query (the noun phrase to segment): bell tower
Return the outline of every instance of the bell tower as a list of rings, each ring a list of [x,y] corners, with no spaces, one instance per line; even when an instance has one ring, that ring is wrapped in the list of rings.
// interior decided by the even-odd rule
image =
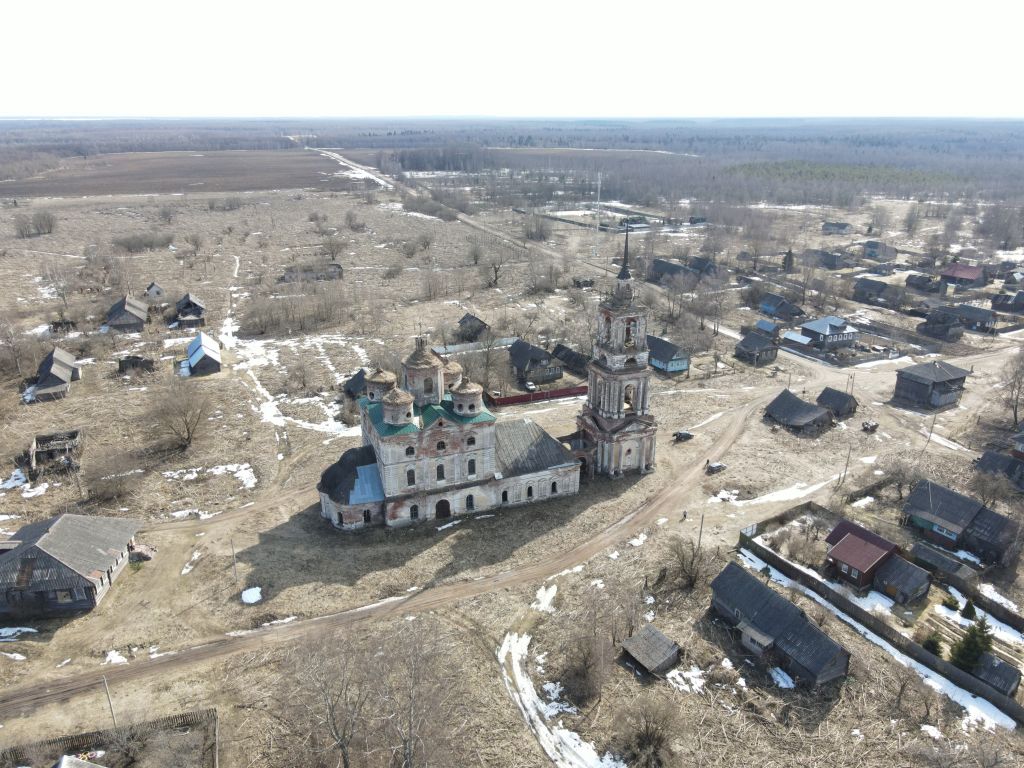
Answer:
[[[628,224],[621,268],[612,294],[598,305],[592,360],[588,366],[588,399],[577,421],[579,432],[593,452],[589,465],[590,473],[617,476],[635,470],[645,473],[654,470],[656,423],[650,412],[650,370],[648,366],[647,330],[648,309],[636,303],[635,290],[629,267],[628,240]]]

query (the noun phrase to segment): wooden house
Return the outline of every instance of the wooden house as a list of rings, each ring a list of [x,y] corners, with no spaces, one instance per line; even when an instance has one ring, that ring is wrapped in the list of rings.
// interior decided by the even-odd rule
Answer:
[[[898,286],[869,278],[860,278],[854,283],[853,299],[859,302],[892,308],[898,308],[903,302],[904,290]]]
[[[730,562],[712,582],[712,607],[726,622],[737,630],[743,647],[769,664],[778,664],[800,682],[813,686],[819,686],[846,676],[849,667],[850,653],[822,632],[800,609],[734,562]]]
[[[826,386],[815,400],[818,405],[830,411],[834,419],[839,420],[852,416],[856,412],[858,405],[856,398],[851,394]]]
[[[774,317],[786,321],[791,321],[806,314],[800,307],[777,294],[768,293],[763,296],[758,307],[760,311],[770,317]]]
[[[965,329],[982,333],[992,333],[995,328],[996,317],[994,311],[968,304],[958,304],[939,308],[934,312],[951,315],[957,318],[961,326]]]
[[[948,266],[940,273],[940,281],[952,285],[957,290],[984,287],[987,283],[984,267],[957,262]]]
[[[37,400],[55,399],[64,397],[69,390],[72,382],[80,380],[81,376],[81,368],[78,364],[74,355],[58,347],[54,347],[52,351],[45,356],[38,369],[35,383],[25,394],[26,401]]]
[[[836,578],[849,584],[858,589],[870,587],[878,569],[889,556],[897,550],[897,545],[870,531],[848,520],[841,520],[824,540],[827,546],[826,562]]]
[[[819,406],[803,401],[787,388],[782,391],[765,409],[765,419],[771,421],[792,431],[796,434],[814,436],[820,433],[832,425],[832,417],[828,410]]]
[[[974,467],[977,472],[1005,475],[1019,491],[1024,492],[1024,457],[1020,456],[1016,451],[1012,453],[1002,453],[987,449],[974,463]]]
[[[897,249],[894,247],[877,240],[868,240],[863,245],[863,257],[875,261],[887,261],[896,259],[898,254]]]
[[[773,339],[759,332],[749,332],[736,345],[734,349],[735,357],[751,365],[758,367],[775,361],[778,354],[778,345]]]
[[[993,311],[1010,314],[1024,314],[1024,291],[1019,291],[1014,294],[999,294],[991,298],[991,306]]]
[[[470,313],[466,313],[457,323],[457,336],[460,341],[465,342],[477,342],[481,337],[490,332],[490,326],[482,319]]]
[[[21,527],[11,540],[0,545],[0,615],[15,617],[42,617],[70,615],[90,610],[100,602],[124,567],[134,546],[134,537],[141,524],[132,520],[105,517],[64,514]]]
[[[219,372],[222,364],[219,342],[201,331],[189,344],[186,350],[186,360],[181,363],[182,372],[192,376],[206,375]]]
[[[547,383],[563,377],[563,370],[551,353],[522,339],[517,339],[509,348],[510,363],[516,380],[521,383],[528,381],[536,383]]]
[[[149,284],[143,293],[144,298],[150,301],[156,301],[165,298],[165,292],[164,288],[154,281]]]
[[[917,291],[928,293],[937,293],[940,289],[940,282],[930,275],[917,273],[917,274],[908,275],[905,280],[906,287]]]
[[[190,293],[186,293],[181,299],[176,302],[176,320],[179,328],[196,328],[205,326],[205,320],[206,306],[199,298]]]
[[[964,390],[965,381],[970,372],[943,361],[935,361],[914,365],[897,371],[897,376],[893,399],[921,409],[933,409],[947,407],[958,404]]]
[[[552,356],[561,362],[565,370],[568,370],[577,375],[582,376],[587,376],[587,366],[590,360],[590,357],[574,350],[565,345],[560,343],[555,346],[552,351]]]
[[[986,683],[1000,693],[1012,699],[1016,695],[1021,679],[1021,672],[1019,668],[1001,659],[990,652],[983,652],[971,673],[976,677]]]
[[[956,341],[963,337],[964,329],[957,315],[936,309],[928,313],[924,322],[917,324],[916,329],[918,333],[945,341]]]
[[[847,324],[843,318],[832,316],[826,316],[800,324],[800,334],[811,339],[811,346],[824,350],[853,346],[857,340],[858,332],[856,328]]]
[[[679,262],[658,258],[654,258],[650,263],[648,268],[647,281],[657,284],[662,284],[674,278],[685,277],[693,274],[686,265]]]
[[[148,319],[149,307],[145,302],[131,297],[125,296],[112,306],[107,315],[106,324],[111,330],[128,333],[142,331]]]
[[[669,373],[688,372],[690,365],[690,356],[669,340],[648,334],[646,338],[649,352],[649,364],[656,369]]]

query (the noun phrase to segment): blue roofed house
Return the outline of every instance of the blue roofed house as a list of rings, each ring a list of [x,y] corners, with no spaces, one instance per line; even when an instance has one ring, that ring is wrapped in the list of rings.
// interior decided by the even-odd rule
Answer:
[[[647,344],[649,352],[649,362],[652,367],[669,373],[688,372],[690,365],[690,356],[676,345],[668,340],[657,336],[647,335]]]
[[[856,328],[847,324],[844,319],[836,316],[827,316],[803,323],[800,327],[802,335],[811,339],[811,345],[822,349],[832,349],[853,346],[856,341],[858,333]]]
[[[792,320],[805,315],[805,312],[798,306],[778,294],[769,293],[764,295],[761,299],[758,309],[766,315],[784,320]]]
[[[318,487],[322,516],[339,529],[355,530],[371,526],[404,526],[418,521],[441,519],[576,494],[579,488],[579,462],[562,444],[529,419],[497,421],[484,404],[482,387],[464,377],[447,389],[444,378],[445,362],[419,337],[415,351],[402,362],[401,383],[394,374],[379,369],[366,377],[366,395],[358,400],[362,421],[362,447],[348,449],[322,474]]]
[[[182,375],[198,376],[211,374],[219,372],[222,364],[220,346],[218,342],[203,332],[200,332],[189,344],[186,350],[186,359],[181,361],[180,368]]]

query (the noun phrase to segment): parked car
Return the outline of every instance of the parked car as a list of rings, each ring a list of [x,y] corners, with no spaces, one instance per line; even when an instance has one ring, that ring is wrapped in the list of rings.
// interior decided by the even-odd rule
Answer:
[[[524,385],[524,389],[528,392],[532,393],[537,391],[538,387],[534,382],[530,381],[526,381]]]
[[[685,431],[676,431],[673,435],[675,442],[684,442],[692,439],[694,436],[691,432]]]
[[[868,433],[873,433],[877,430],[879,425],[877,421],[868,421],[862,422],[862,430]]]
[[[713,474],[718,473],[726,469],[726,464],[719,462],[711,462],[706,466],[705,470],[706,474]]]

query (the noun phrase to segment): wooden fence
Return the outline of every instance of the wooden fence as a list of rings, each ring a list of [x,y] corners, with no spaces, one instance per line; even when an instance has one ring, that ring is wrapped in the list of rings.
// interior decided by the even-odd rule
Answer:
[[[573,387],[567,387],[549,390],[540,390],[535,392],[522,394],[496,397],[489,393],[485,395],[488,405],[498,406],[537,402],[567,397],[585,395],[589,392],[587,384]]]
[[[11,747],[0,751],[0,767],[23,765],[28,755],[41,751],[59,751],[64,754],[74,755],[104,747],[116,739],[118,735],[140,730],[153,732],[201,726],[208,728],[212,726],[214,738],[213,758],[204,764],[213,768],[219,768],[219,721],[216,708],[181,713],[158,719],[104,730],[58,737]]]
[[[740,536],[740,547],[750,552],[792,580],[813,592],[839,610],[841,620],[846,616],[863,626],[905,655],[972,694],[984,698],[1020,725],[1024,725],[1024,708],[1016,700],[1001,693],[977,678],[929,652],[917,643],[901,634],[888,624],[832,589],[826,584],[803,571],[768,548],[753,540],[745,531]]]

